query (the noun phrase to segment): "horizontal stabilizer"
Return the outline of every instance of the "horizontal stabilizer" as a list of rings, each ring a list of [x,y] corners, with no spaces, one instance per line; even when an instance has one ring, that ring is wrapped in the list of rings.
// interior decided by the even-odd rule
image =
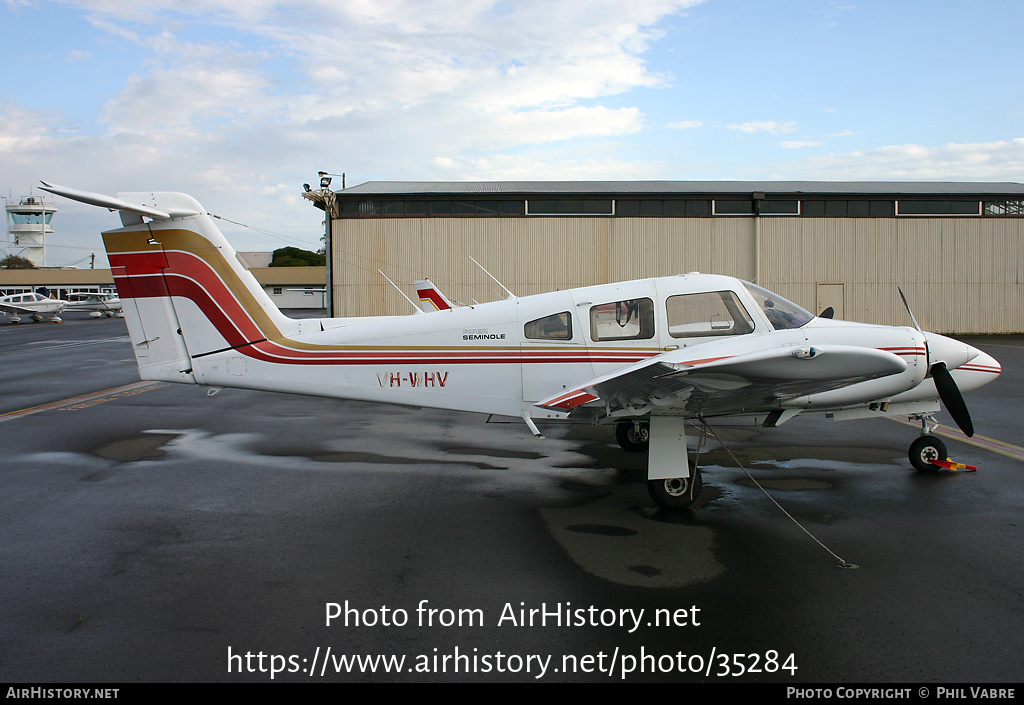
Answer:
[[[117,211],[133,213],[159,220],[166,220],[176,217],[183,217],[197,215],[202,211],[189,208],[162,209],[125,200],[107,195],[68,188],[42,181],[41,189],[60,196],[83,203]]]

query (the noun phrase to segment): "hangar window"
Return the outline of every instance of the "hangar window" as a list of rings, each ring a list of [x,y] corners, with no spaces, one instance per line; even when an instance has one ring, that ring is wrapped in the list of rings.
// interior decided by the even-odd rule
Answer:
[[[706,216],[711,215],[711,201],[706,199],[617,199],[615,205],[615,214],[622,217],[651,216],[681,217],[686,216]]]
[[[895,212],[895,202],[885,200],[852,199],[829,199],[825,200],[802,200],[801,205],[801,215],[809,217],[892,217]]]
[[[981,203],[976,201],[902,200],[897,202],[897,214],[902,215],[981,215]]]
[[[1006,201],[984,202],[984,215],[1010,216],[1019,216],[1024,215],[1024,200],[1010,200]]]
[[[555,199],[535,200],[531,199],[527,203],[527,212],[531,215],[612,215],[612,199]]]
[[[738,335],[753,332],[754,323],[734,293],[730,291],[687,294],[669,297],[666,304],[669,335],[675,338]]]
[[[714,200],[714,211],[715,215],[749,215],[754,213],[754,200],[746,199],[744,200]]]
[[[649,339],[654,337],[654,313],[652,299],[642,298],[608,303],[594,306],[590,310],[591,338],[595,341],[604,341]]]
[[[800,212],[799,205],[799,201],[793,200],[763,200],[758,202],[758,212],[762,215],[798,215]]]
[[[428,201],[416,199],[412,200],[361,201],[353,200],[339,201],[338,210],[341,218],[384,217],[470,216],[480,217],[522,215],[524,208],[524,200],[471,200],[457,199]]]
[[[570,340],[572,336],[571,316],[570,312],[562,312],[531,321],[524,325],[524,336],[528,339],[551,340]]]

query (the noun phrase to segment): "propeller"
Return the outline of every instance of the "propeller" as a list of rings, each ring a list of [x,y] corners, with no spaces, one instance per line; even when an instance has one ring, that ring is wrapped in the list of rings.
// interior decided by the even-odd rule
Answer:
[[[941,361],[932,362],[928,336],[920,327],[901,288],[897,288],[915,328],[923,335],[929,372],[942,403],[959,428],[969,437],[974,436],[974,427],[968,409],[960,391],[945,362]]]
[[[946,366],[944,362],[938,362],[930,367],[932,378],[941,400],[946,409],[963,432],[969,437],[974,436],[974,427],[968,410],[958,386]]]

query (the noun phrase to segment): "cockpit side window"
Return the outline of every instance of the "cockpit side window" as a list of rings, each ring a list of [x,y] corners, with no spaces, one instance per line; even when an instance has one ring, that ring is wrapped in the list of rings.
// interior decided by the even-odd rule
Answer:
[[[794,303],[768,290],[749,282],[742,282],[764,312],[770,323],[777,330],[800,328],[814,318],[813,314]]]
[[[675,338],[739,335],[750,333],[754,330],[753,321],[734,293],[730,291],[719,291],[688,294],[669,297],[666,303],[667,317],[670,335]]]
[[[649,339],[653,338],[655,333],[653,300],[647,298],[642,298],[606,303],[591,307],[590,316],[591,338],[595,341]]]
[[[524,337],[528,339],[549,340],[570,340],[572,336],[571,314],[567,312],[562,312],[528,322],[524,325]]]

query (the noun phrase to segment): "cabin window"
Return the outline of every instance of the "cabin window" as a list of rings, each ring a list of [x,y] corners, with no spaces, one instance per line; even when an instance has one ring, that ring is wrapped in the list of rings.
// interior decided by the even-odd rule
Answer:
[[[796,304],[768,290],[748,282],[743,281],[743,284],[761,308],[768,320],[776,330],[794,329],[801,327],[814,318],[814,315]]]
[[[527,339],[550,340],[570,340],[572,336],[571,314],[567,312],[562,312],[531,321],[524,325],[524,335]]]
[[[590,309],[591,338],[595,341],[650,339],[654,337],[654,312],[652,299],[642,298],[607,303],[594,306]]]
[[[673,296],[667,299],[666,305],[669,334],[675,338],[740,335],[752,332],[755,327],[752,320],[734,293],[730,291],[696,293]]]

